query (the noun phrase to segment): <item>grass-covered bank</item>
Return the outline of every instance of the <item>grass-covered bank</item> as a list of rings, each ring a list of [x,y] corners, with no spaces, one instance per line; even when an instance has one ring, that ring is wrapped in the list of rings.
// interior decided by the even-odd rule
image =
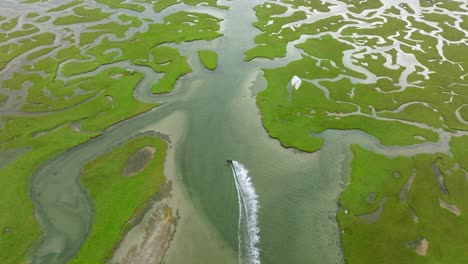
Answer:
[[[114,150],[101,156],[84,166],[81,181],[88,192],[94,204],[94,220],[88,238],[78,253],[77,257],[69,263],[101,263],[112,256],[113,249],[116,247],[140,212],[144,205],[159,189],[165,182],[163,167],[168,143],[158,138],[146,135],[135,138],[131,140]],[[135,175],[129,176],[122,175],[128,162],[139,162],[129,158],[136,152],[145,147],[152,147],[155,151],[154,156],[142,170]]]
[[[468,242],[468,183],[464,171],[457,165],[457,161],[446,155],[440,154],[422,154],[411,157],[388,158],[355,145],[352,148],[354,157],[351,163],[351,176],[350,183],[339,200],[343,208],[338,214],[338,221],[343,230],[342,241],[347,262],[351,264],[356,263],[463,263],[468,256],[465,248]],[[443,180],[441,184],[437,179],[437,169],[441,172]],[[451,210],[444,208],[443,204],[448,204]],[[429,244],[423,245],[422,240],[426,240]]]
[[[257,104],[262,115],[263,124],[271,136],[279,139],[284,146],[297,148],[304,151],[315,151],[320,149],[322,139],[315,138],[310,134],[321,132],[329,128],[340,129],[358,129],[377,137],[383,145],[410,145],[422,142],[414,136],[420,135],[429,141],[436,141],[439,137],[433,131],[409,124],[401,122],[397,119],[380,120],[368,115],[353,114],[359,109],[356,105],[341,101],[336,101],[327,97],[323,90],[308,82],[303,81],[300,88],[296,90],[291,86],[290,81],[295,74],[304,78],[311,79],[330,76],[334,77],[333,72],[323,70],[314,66],[314,60],[305,57],[301,60],[293,62],[284,67],[273,69],[265,69],[264,74],[268,84],[267,88],[257,95]],[[338,86],[337,88],[344,89]]]

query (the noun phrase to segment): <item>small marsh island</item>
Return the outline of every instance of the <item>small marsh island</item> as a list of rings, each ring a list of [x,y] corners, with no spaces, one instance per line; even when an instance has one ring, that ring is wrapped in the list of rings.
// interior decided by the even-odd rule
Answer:
[[[0,2],[0,200],[0,264],[126,263],[224,263],[228,264],[341,263],[465,263],[467,258],[468,230],[468,2],[460,0],[311,0],[250,1],[246,0],[7,0]]]

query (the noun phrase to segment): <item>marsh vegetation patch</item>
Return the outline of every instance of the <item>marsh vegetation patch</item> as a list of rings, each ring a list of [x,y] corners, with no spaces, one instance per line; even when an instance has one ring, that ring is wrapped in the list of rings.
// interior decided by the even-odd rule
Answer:
[[[88,163],[84,167],[81,181],[88,191],[95,204],[95,210],[94,221],[88,237],[73,261],[77,263],[99,263],[112,254],[113,250],[120,242],[129,230],[141,216],[145,206],[158,191],[163,187],[166,179],[162,171],[167,149],[167,143],[162,140],[151,135],[144,134],[130,140],[124,144]],[[122,177],[122,163],[128,168],[128,176],[138,175],[134,177]]]
[[[201,63],[205,66],[204,67],[212,71],[216,69],[217,67],[218,55],[216,52],[209,50],[199,50],[198,53]]]
[[[463,262],[465,249],[462,245],[466,245],[468,233],[467,218],[463,213],[468,207],[468,184],[465,177],[465,173],[452,157],[442,154],[420,154],[410,157],[397,156],[390,158],[384,155],[375,153],[353,144],[352,149],[354,155],[351,165],[351,182],[341,196],[340,201],[341,206],[347,209],[350,213],[338,212],[337,217],[343,231],[342,240],[348,263],[375,263],[376,259],[384,263],[426,263],[433,260],[443,263],[458,263]],[[435,177],[434,168],[438,168],[439,175],[444,177],[444,187],[447,192],[441,192],[440,183]],[[380,204],[369,203],[369,193],[374,193]],[[438,250],[428,251],[429,239],[432,246]],[[397,169],[400,173],[400,177],[392,177]],[[448,174],[441,173],[449,169],[452,173]],[[385,210],[382,209],[385,200]],[[426,241],[420,237],[427,237]],[[401,241],[414,241],[408,243]]]
[[[406,146],[438,145],[419,154],[409,157],[398,156],[393,158],[352,146],[353,156],[350,184],[342,194],[340,202],[345,211],[338,213],[338,219],[343,231],[342,242],[347,263],[460,263],[466,260],[466,250],[459,245],[468,243],[466,239],[467,222],[462,221],[468,198],[468,158],[467,93],[468,45],[466,16],[468,7],[464,1],[412,1],[408,4],[397,1],[326,1],[281,0],[274,3],[258,4],[255,9],[258,20],[253,25],[260,30],[254,41],[256,45],[245,52],[244,60],[273,60],[282,62],[279,67],[264,67],[263,72],[268,85],[256,97],[263,124],[270,136],[279,140],[283,146],[314,152],[322,147],[323,139],[314,136],[327,129],[360,130],[378,139],[382,145],[398,148]],[[292,89],[291,79],[298,75],[303,81],[298,89]],[[405,250],[403,241],[418,241],[416,246]],[[385,211],[379,202],[386,198]],[[435,250],[428,251],[429,240]],[[450,141],[450,149],[447,145],[448,137]]]
[[[162,47],[168,43],[178,43],[203,40],[208,42],[222,35],[220,25],[221,19],[207,13],[200,7],[189,8],[180,1],[109,1],[105,0],[91,1],[85,0],[65,1],[27,0],[29,1],[0,2],[0,105],[2,109],[0,124],[0,152],[31,147],[31,151],[0,164],[0,198],[5,208],[17,208],[15,214],[1,212],[0,227],[9,227],[22,232],[11,232],[5,241],[0,241],[0,258],[3,263],[25,263],[26,252],[41,233],[53,230],[40,244],[52,251],[48,244],[58,240],[67,241],[67,245],[54,252],[31,253],[36,263],[46,255],[54,254],[60,263],[66,263],[81,245],[84,239],[72,235],[66,230],[56,230],[58,219],[42,222],[55,227],[42,230],[35,217],[31,197],[40,192],[28,193],[31,176],[45,162],[60,154],[101,134],[110,126],[148,111],[158,105],[155,100],[142,102],[134,92],[148,79],[159,80],[150,88],[152,93],[168,93],[172,91],[180,77],[192,71],[186,56],[180,54],[179,47]],[[140,181],[162,152],[158,146],[153,161],[133,161],[124,174],[141,173],[143,177],[123,177],[122,167],[128,160],[120,161],[116,174],[121,180]],[[184,0],[189,6],[210,5],[209,9],[220,8],[216,1]],[[103,259],[89,259],[90,248],[85,248],[78,257],[84,263],[98,263]],[[47,210],[59,210],[38,197],[33,197],[34,202],[47,214]],[[98,194],[106,196],[104,187],[95,192],[93,198],[96,205],[104,201]],[[78,207],[60,213],[70,217],[80,214]],[[181,6],[155,16],[154,10],[161,11],[169,6],[181,4]],[[151,185],[143,184],[138,194],[147,195]],[[81,230],[78,222],[69,221],[67,228]],[[96,217],[94,225],[101,226],[100,218]],[[92,212],[92,205],[90,201],[85,207]],[[136,70],[144,67],[149,68],[145,73]],[[64,199],[74,196],[71,190]],[[137,183],[131,186],[127,183],[126,188],[132,189]],[[124,200],[123,206],[128,205],[129,200]],[[115,241],[108,241],[111,248]],[[98,215],[101,209],[94,208]],[[152,185],[152,192],[158,189]],[[112,234],[106,237],[113,240]],[[130,209],[135,210],[135,203]],[[76,176],[60,175],[66,177]]]

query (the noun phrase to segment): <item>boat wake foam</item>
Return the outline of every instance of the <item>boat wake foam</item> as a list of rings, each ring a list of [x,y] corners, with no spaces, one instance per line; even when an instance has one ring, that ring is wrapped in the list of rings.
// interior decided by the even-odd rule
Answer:
[[[247,169],[243,165],[236,161],[231,161],[232,169],[238,196],[239,208],[239,224],[238,229],[239,251],[239,258],[240,264],[260,264],[260,252],[258,246],[260,240],[259,235],[258,218],[259,204],[257,195]]]

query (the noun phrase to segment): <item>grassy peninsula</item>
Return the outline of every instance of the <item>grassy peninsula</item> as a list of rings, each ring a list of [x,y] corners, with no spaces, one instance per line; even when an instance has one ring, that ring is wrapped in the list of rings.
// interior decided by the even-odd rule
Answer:
[[[75,258],[69,263],[100,263],[111,257],[114,249],[118,244],[128,229],[138,217],[144,205],[159,189],[165,183],[165,177],[163,173],[163,167],[168,143],[158,138],[144,135],[131,140],[114,150],[85,165],[81,177],[81,181],[88,192],[94,203],[95,216],[89,236]],[[138,160],[131,159],[132,155],[146,148],[150,148],[146,154],[146,158],[140,155]],[[123,174],[127,167],[135,167],[135,172],[129,175]],[[142,160],[149,161],[140,165]]]

